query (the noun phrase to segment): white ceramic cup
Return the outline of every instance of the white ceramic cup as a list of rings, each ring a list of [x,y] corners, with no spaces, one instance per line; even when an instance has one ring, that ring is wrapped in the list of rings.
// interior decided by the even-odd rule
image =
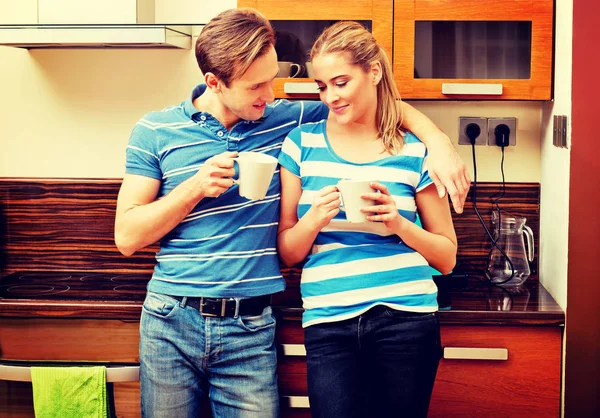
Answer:
[[[278,64],[279,69],[278,78],[293,78],[297,76],[301,71],[303,67],[300,65],[292,62],[286,61],[279,61]],[[292,68],[296,69],[292,74]]]
[[[265,198],[274,173],[279,160],[272,156],[258,152],[240,152],[235,159],[239,167],[239,172],[238,179],[233,180],[239,187],[239,192],[240,196],[245,197],[251,200],[261,200]]]
[[[312,62],[308,61],[310,62],[306,62],[306,66],[307,74],[309,78],[315,78],[314,70],[313,69]]]
[[[340,209],[344,211],[348,222],[355,223],[360,223],[367,222],[367,213],[360,212],[362,208],[376,204],[373,200],[366,200],[361,198],[361,195],[376,192],[369,184],[373,181],[351,180],[341,180],[337,183],[337,187],[340,193],[342,202]]]

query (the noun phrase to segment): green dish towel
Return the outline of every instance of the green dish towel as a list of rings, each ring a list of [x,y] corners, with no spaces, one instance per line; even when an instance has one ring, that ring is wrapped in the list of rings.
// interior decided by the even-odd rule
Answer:
[[[31,375],[33,388],[34,408],[36,418],[107,418],[106,369],[103,365],[92,367],[31,367]]]

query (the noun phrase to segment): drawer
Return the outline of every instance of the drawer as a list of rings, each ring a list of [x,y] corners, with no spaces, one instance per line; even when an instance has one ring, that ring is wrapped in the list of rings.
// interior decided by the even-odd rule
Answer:
[[[486,417],[511,416],[558,417],[560,412],[560,388],[562,327],[538,327],[480,326],[442,326],[441,333],[444,357],[440,362],[430,408],[429,417],[462,417],[469,416]]]

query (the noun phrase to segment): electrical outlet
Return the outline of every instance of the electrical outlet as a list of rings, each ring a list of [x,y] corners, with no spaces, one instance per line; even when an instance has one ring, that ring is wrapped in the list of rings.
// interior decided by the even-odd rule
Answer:
[[[466,134],[466,129],[469,124],[474,123],[479,126],[481,131],[479,136],[475,139],[475,145],[487,145],[487,139],[486,134],[488,130],[488,123],[487,118],[479,117],[459,117],[459,132],[458,145],[471,145],[470,141]]]
[[[507,125],[510,130],[508,146],[516,146],[516,118],[507,117],[509,118],[488,118],[488,145],[493,146],[497,146],[495,131],[496,127],[502,124]]]

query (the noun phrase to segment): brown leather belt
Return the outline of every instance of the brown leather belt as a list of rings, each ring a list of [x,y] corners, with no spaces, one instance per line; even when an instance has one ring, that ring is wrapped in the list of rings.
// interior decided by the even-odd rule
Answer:
[[[256,297],[243,299],[229,298],[187,297],[186,305],[194,308],[200,311],[203,316],[214,317],[227,317],[250,316],[256,316],[262,314],[264,308],[271,304],[271,295],[264,295]],[[172,296],[181,302],[185,298],[180,296]]]

